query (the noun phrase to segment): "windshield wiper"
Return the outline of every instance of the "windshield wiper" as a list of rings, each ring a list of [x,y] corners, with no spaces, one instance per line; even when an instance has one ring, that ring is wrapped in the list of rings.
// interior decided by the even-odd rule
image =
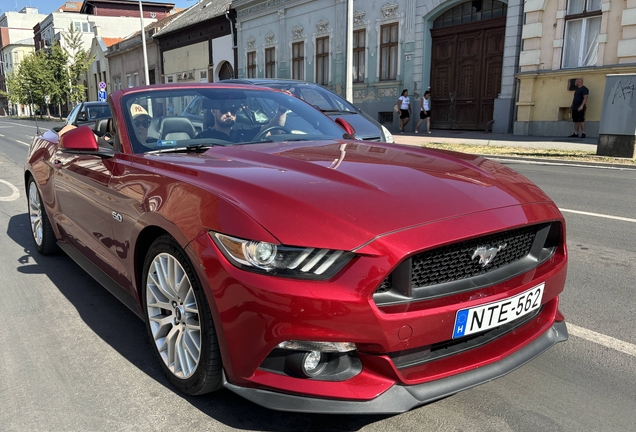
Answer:
[[[188,153],[192,152],[193,153],[197,153],[206,151],[210,148],[216,146],[223,146],[220,144],[193,144],[187,146],[162,149],[150,151],[145,153],[146,154],[172,153],[179,153],[184,152]]]

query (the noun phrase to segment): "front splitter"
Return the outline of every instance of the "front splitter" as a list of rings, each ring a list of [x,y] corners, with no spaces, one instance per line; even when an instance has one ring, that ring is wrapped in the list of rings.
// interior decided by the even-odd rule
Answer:
[[[411,386],[395,385],[375,399],[362,401],[317,398],[283,393],[267,390],[242,387],[229,383],[223,375],[224,386],[235,393],[257,404],[270,409],[291,412],[335,414],[396,414],[405,412],[417,406],[429,403],[501,377],[517,369],[541,354],[554,345],[569,339],[565,321],[555,322],[553,326],[533,342],[503,359],[485,366],[446,378]]]

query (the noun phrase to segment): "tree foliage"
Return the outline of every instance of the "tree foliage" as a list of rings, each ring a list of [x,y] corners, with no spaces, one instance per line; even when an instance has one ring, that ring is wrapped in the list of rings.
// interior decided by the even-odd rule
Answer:
[[[7,77],[8,98],[13,103],[43,105],[45,102],[45,96],[49,94],[54,85],[49,74],[47,65],[48,61],[46,53],[40,51],[25,57],[19,65],[16,71]]]
[[[67,32],[62,34],[66,46],[63,51],[67,54],[69,62],[69,75],[71,84],[69,99],[74,103],[79,102],[84,99],[85,91],[85,87],[83,84],[82,79],[88,70],[90,65],[94,60],[96,56],[90,56],[90,52],[85,49],[82,39],[82,32],[75,28],[71,22]]]
[[[51,104],[62,104],[67,102],[76,103],[84,100],[85,90],[83,79],[85,74],[94,59],[87,50],[83,48],[82,33],[70,25],[67,33],[62,34],[68,48],[64,48],[55,40],[50,49],[38,51],[26,56],[15,71],[7,77],[7,96],[12,103],[17,103],[26,105],[33,104],[37,106],[44,106],[48,95]]]

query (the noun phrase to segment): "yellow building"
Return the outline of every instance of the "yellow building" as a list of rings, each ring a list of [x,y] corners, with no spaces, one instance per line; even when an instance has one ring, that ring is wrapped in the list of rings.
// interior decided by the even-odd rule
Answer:
[[[524,6],[525,19],[522,31],[522,49],[519,60],[517,112],[514,128],[514,135],[555,136],[567,136],[574,132],[569,110],[573,97],[573,79],[582,78],[589,92],[585,121],[588,137],[598,137],[605,85],[607,74],[636,73],[636,0],[526,0]]]

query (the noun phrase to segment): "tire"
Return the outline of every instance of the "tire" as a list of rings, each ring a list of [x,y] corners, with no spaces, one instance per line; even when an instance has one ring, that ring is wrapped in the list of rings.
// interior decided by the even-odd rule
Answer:
[[[34,179],[30,178],[28,183],[27,192],[28,207],[32,237],[38,252],[43,255],[49,255],[54,254],[57,250],[57,246],[56,239],[47,214],[42,203],[41,196]]]
[[[222,366],[215,328],[209,306],[198,279],[185,253],[171,236],[165,235],[155,240],[149,250],[144,263],[143,272],[142,302],[146,318],[146,325],[154,350],[162,369],[169,380],[178,390],[189,395],[200,395],[212,392],[222,387]]]

